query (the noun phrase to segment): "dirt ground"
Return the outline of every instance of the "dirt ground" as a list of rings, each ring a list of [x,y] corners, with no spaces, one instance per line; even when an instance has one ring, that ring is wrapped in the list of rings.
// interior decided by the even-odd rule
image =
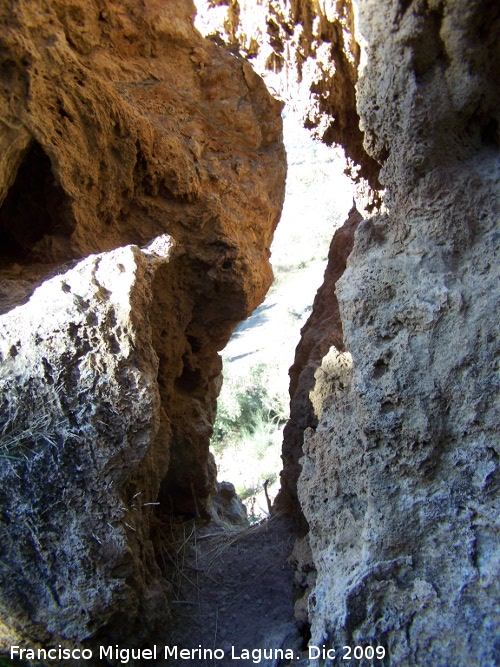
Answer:
[[[169,646],[192,649],[220,649],[216,657],[200,658],[195,654],[194,659],[175,661],[175,665],[197,665],[209,667],[232,667],[257,664],[251,650],[260,649],[272,652],[272,657],[261,655],[259,664],[266,667],[284,667],[288,665],[305,665],[301,651],[303,641],[298,631],[293,612],[293,572],[288,560],[296,536],[292,521],[284,516],[274,516],[264,522],[245,529],[222,529],[210,524],[200,529],[191,524],[177,541],[177,548],[169,558],[175,562],[173,582],[176,596],[173,606],[173,632]],[[283,654],[289,657],[282,660],[278,651],[277,658],[274,649],[283,649]],[[244,649],[249,650],[250,658],[245,660]]]

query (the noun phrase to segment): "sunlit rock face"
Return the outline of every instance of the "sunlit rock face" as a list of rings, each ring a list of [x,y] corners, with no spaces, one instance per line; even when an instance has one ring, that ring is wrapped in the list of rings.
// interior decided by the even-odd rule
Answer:
[[[345,273],[335,284],[343,332],[342,347],[353,357],[348,379],[342,363],[343,391],[331,392],[323,402],[317,428],[306,430],[298,495],[307,522],[317,580],[308,602],[313,645],[384,645],[387,665],[494,665],[498,663],[500,554],[498,519],[500,401],[498,315],[500,304],[498,248],[499,136],[498,13],[489,2],[430,2],[360,1],[361,30],[367,41],[367,65],[358,86],[358,107],[367,149],[383,166],[380,177],[387,189],[388,213],[359,223]],[[311,401],[322,395],[323,375],[317,374]]]
[[[353,224],[352,215],[344,231],[354,248],[336,240],[350,254],[344,274],[345,255],[331,257],[324,285],[317,298],[291,370],[292,409],[283,447],[284,471],[279,503],[295,505],[300,455],[298,498],[309,532],[310,553],[302,540],[294,555],[299,585],[309,590],[308,609],[314,646],[383,645],[386,665],[497,665],[499,625],[498,444],[499,403],[497,314],[499,310],[498,264],[499,114],[499,12],[491,2],[382,0],[353,3],[270,2],[254,3],[237,1],[199,3],[200,24],[256,60],[263,57],[266,78],[284,98],[293,87],[311,92],[311,107],[301,106],[307,124],[325,141],[340,142],[374,187],[385,186],[386,214]],[[301,595],[298,615],[303,623],[305,597]],[[303,575],[314,565],[318,579]]]
[[[151,541],[151,512],[209,517],[211,494],[216,493],[215,468],[208,449],[220,380],[219,355],[234,326],[260,303],[270,283],[269,248],[282,206],[286,167],[282,141],[281,104],[275,101],[247,62],[203,38],[193,27],[194,6],[189,2],[52,2],[35,1],[4,3],[1,9],[0,250],[1,432],[13,459],[2,459],[0,606],[5,646],[14,635],[29,642],[92,641],[105,637],[142,641],[156,626],[166,630],[168,585],[162,583]]]

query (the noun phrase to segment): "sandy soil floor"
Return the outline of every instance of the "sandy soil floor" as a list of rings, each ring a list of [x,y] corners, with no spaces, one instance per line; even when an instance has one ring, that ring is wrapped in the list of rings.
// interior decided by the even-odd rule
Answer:
[[[210,667],[231,667],[255,664],[252,658],[244,660],[244,650],[262,650],[260,665],[264,667],[284,667],[288,665],[305,665],[302,643],[293,614],[293,572],[288,560],[296,535],[292,521],[284,516],[273,516],[270,520],[243,530],[223,530],[211,524],[199,529],[191,523],[184,526],[186,537],[181,534],[177,542],[177,548],[174,585],[177,598],[174,602],[173,632],[170,645],[191,649],[219,649],[216,657],[174,662],[178,665],[196,665]],[[272,657],[263,658],[264,650],[272,652]],[[285,659],[281,660],[280,652],[275,653],[275,649],[282,649]]]

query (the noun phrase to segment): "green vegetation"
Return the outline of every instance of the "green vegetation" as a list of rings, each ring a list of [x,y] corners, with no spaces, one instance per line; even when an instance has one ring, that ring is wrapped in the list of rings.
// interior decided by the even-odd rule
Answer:
[[[218,404],[217,418],[214,425],[214,432],[212,444],[216,453],[221,454],[229,444],[246,436],[261,434],[284,423],[288,416],[288,400],[279,391],[273,390],[270,380],[271,371],[263,362],[251,367],[247,376],[225,379],[225,387]]]
[[[237,480],[235,488],[244,501],[262,491],[263,484],[267,479],[270,485],[277,481],[281,462],[279,458],[282,429],[288,417],[288,395],[277,385],[275,373],[276,369],[262,362],[250,367],[246,376],[226,377],[223,389],[218,401],[218,411],[212,439],[212,448],[219,465],[219,479]]]

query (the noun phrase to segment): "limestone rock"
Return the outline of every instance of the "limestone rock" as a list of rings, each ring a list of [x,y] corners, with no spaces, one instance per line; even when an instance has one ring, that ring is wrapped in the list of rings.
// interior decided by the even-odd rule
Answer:
[[[309,623],[308,606],[309,595],[316,582],[316,572],[313,558],[307,534],[298,538],[295,542],[293,550],[289,560],[294,569],[295,573],[294,581],[296,594],[295,596],[294,611],[295,617],[303,632]]]
[[[2,111],[0,183],[0,276],[5,284],[31,281],[35,286],[49,271],[68,261],[128,243],[144,245],[165,232],[180,242],[185,254],[184,277],[178,279],[180,290],[188,294],[175,353],[178,403],[190,401],[190,393],[214,383],[220,369],[216,351],[223,347],[236,323],[247,316],[261,301],[272,279],[268,258],[273,230],[278,220],[284,194],[285,160],[281,137],[280,103],[273,100],[248,63],[202,38],[191,25],[195,7],[189,2],[169,3],[168,8],[152,2],[139,11],[134,1],[98,3],[77,0],[71,4],[33,0],[2,10]],[[186,441],[193,452],[200,434],[179,425],[177,458],[182,457]],[[170,479],[191,494],[190,483],[179,470],[206,460],[206,452],[176,466],[181,478]],[[20,287],[3,292],[8,309],[30,291]],[[193,474],[196,493],[206,494],[206,471]],[[161,311],[175,303],[157,304],[158,319],[176,317]],[[210,420],[196,426],[206,440]],[[161,368],[166,362],[167,350],[158,350]],[[212,387],[210,404],[217,391]]]
[[[250,525],[248,520],[246,508],[241,499],[237,494],[233,483],[222,481],[224,482],[217,482],[217,494],[211,497],[212,504],[211,511],[212,515],[215,520],[227,525],[232,526],[237,525],[247,527]]]
[[[270,0],[263,2],[252,0],[227,0],[223,2],[211,2],[207,0],[196,0],[198,13],[197,23],[204,34],[214,34],[247,56],[264,76],[268,87],[302,114],[305,125],[315,136],[329,145],[336,144],[343,146],[350,161],[349,171],[356,180],[366,179],[374,189],[379,188],[378,175],[381,166],[364,148],[356,101],[356,86],[362,53],[355,23],[356,9],[353,2],[328,0],[320,3],[309,0]],[[369,207],[379,200],[371,189]]]
[[[320,420],[327,406],[327,402],[341,398],[344,393],[348,390],[351,378],[352,364],[352,358],[349,352],[340,352],[333,346],[323,358],[320,367],[314,372],[314,386],[309,395],[316,419]]]
[[[306,431],[298,496],[310,529],[309,540],[317,573],[317,584],[308,601],[313,645],[383,645],[388,652],[384,664],[402,666],[494,665],[498,663],[500,552],[498,489],[499,426],[500,421],[498,312],[500,308],[498,206],[499,178],[498,123],[499,12],[489,3],[445,2],[427,3],[360,1],[362,31],[368,42],[368,61],[360,84],[358,103],[368,150],[384,165],[380,176],[387,188],[388,213],[360,223],[348,265],[336,288],[346,349],[352,356],[352,375],[346,392],[325,402],[317,429]]]

